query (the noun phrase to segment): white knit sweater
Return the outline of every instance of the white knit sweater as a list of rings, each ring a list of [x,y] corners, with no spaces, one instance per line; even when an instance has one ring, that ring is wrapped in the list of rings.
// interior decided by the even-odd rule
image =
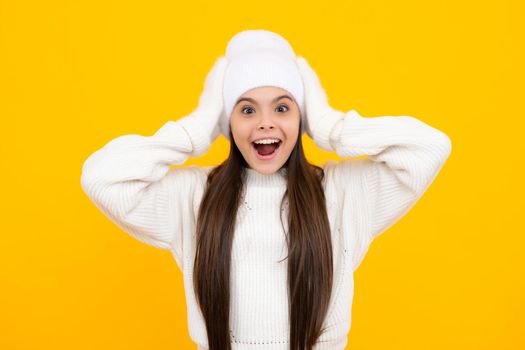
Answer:
[[[438,174],[451,152],[451,141],[446,134],[413,117],[403,116],[362,117],[354,109],[346,113],[334,111],[313,138],[320,147],[344,157],[369,156],[365,158],[328,162],[323,166],[325,173],[324,186],[331,229],[334,254],[334,285],[332,299],[325,325],[327,329],[313,349],[344,350],[351,324],[351,311],[354,287],[353,273],[359,265],[373,240],[396,222],[416,203]],[[184,280],[190,336],[200,349],[207,349],[207,335],[201,312],[197,306],[192,285],[192,277],[197,213],[208,173],[213,167],[190,166],[171,168],[170,164],[182,165],[189,156],[199,154],[209,146],[206,135],[191,134],[176,121],[167,121],[153,136],[127,135],[117,137],[92,154],[83,164],[81,186],[92,201],[108,218],[126,232],[147,244],[171,251],[184,276]],[[279,220],[279,204],[286,188],[285,169],[267,176],[247,168],[247,191],[238,215],[232,253],[230,330],[233,350],[260,349],[284,350],[289,348],[289,337],[286,260],[277,263],[287,255],[285,236]]]

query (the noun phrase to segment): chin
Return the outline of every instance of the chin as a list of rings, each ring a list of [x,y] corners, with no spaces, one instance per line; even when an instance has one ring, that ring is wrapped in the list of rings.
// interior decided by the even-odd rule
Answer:
[[[276,172],[282,168],[286,164],[286,159],[281,159],[279,156],[279,159],[274,159],[270,161],[262,161],[258,159],[249,158],[249,160],[247,159],[247,163],[250,168],[260,173],[268,175]]]
[[[256,165],[250,165],[250,167],[260,173],[268,175],[272,174],[276,172],[280,169],[281,169],[282,165],[281,166],[273,165],[260,166]]]

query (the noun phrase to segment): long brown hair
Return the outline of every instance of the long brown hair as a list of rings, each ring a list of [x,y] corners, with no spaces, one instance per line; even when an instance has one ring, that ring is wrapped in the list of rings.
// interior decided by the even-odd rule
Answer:
[[[288,289],[290,333],[290,350],[310,350],[325,329],[321,329],[327,313],[332,289],[333,273],[332,244],[324,192],[322,187],[323,169],[308,162],[304,156],[300,133],[289,158],[284,165],[287,169],[287,189],[281,202],[281,208],[287,196],[289,207],[287,240],[288,250]],[[247,164],[235,143],[230,130],[230,149],[229,158],[209,172],[206,188],[199,209],[196,230],[197,241],[193,275],[193,279],[197,302],[203,314],[207,331],[209,350],[230,350],[230,275],[231,253],[236,218],[245,180],[245,168]]]

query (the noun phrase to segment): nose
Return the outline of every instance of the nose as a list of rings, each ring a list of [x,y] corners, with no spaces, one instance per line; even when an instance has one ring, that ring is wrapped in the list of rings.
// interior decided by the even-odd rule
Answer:
[[[271,118],[263,118],[259,123],[257,127],[258,130],[273,130],[275,127],[274,123],[272,122]]]

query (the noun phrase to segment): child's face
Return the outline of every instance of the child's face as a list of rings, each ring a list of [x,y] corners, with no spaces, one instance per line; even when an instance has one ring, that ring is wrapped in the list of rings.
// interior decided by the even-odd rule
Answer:
[[[290,93],[283,89],[271,86],[253,88],[240,96],[232,111],[230,125],[234,141],[248,164],[250,168],[264,174],[270,174],[280,169],[288,159],[294,147],[298,137],[300,120],[300,111],[298,106]],[[256,145],[254,141],[263,139],[278,139],[277,143],[262,145]],[[284,95],[290,98],[279,97]],[[252,100],[244,100],[246,98]]]

